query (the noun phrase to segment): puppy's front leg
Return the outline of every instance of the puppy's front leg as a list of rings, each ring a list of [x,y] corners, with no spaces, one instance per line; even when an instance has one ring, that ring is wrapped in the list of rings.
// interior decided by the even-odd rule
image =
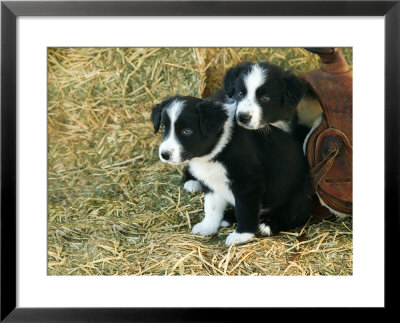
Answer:
[[[226,241],[226,245],[239,244],[250,240],[254,237],[256,232],[258,228],[258,217],[260,201],[260,198],[257,193],[257,190],[252,190],[246,193],[244,192],[239,192],[235,194],[235,214],[237,221],[237,227],[235,231],[228,235]]]
[[[204,207],[205,217],[202,222],[195,225],[192,230],[192,234],[199,234],[203,236],[208,236],[217,233],[219,227],[223,218],[225,208],[227,204],[226,200],[222,196],[215,192],[210,191],[205,194],[205,202]]]
[[[184,174],[182,179],[184,184],[184,188],[187,192],[192,193],[197,192],[204,191],[204,187],[200,181],[199,181],[191,174],[188,166],[186,166],[184,170]]]

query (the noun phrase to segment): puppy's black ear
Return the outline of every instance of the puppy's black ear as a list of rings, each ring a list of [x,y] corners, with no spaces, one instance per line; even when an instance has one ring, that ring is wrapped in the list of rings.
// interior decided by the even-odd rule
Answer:
[[[154,128],[154,133],[157,133],[159,129],[161,120],[161,115],[164,105],[165,104],[161,103],[153,107],[151,115],[151,120],[153,124]]]
[[[228,70],[225,75],[224,78],[224,89],[229,98],[231,98],[235,93],[235,83],[239,75],[244,69],[248,68],[251,64],[250,62],[243,62]]]
[[[283,78],[284,88],[284,105],[291,108],[295,108],[302,98],[306,91],[306,87],[305,83],[296,76],[293,74],[289,72],[284,72]]]
[[[220,131],[228,117],[227,113],[222,106],[222,105],[215,102],[204,100],[198,104],[196,108],[197,108],[199,113],[200,119],[200,129],[201,133],[205,136],[211,135],[212,133],[216,133]]]

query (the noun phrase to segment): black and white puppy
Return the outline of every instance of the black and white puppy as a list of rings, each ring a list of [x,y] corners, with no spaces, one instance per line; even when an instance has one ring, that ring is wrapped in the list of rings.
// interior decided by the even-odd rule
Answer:
[[[215,234],[220,226],[225,226],[224,213],[228,204],[234,206],[234,214],[237,221],[236,230],[227,237],[226,244],[241,243],[253,238],[258,230],[264,235],[271,235],[283,230],[289,230],[304,224],[311,214],[312,201],[310,197],[311,187],[308,175],[308,166],[299,146],[290,135],[278,128],[272,127],[268,133],[248,130],[237,125],[235,121],[235,105],[190,97],[174,96],[167,99],[153,108],[151,117],[156,133],[161,127],[162,141],[159,148],[159,158],[164,162],[175,165],[188,161],[188,172],[205,187],[204,220],[193,227],[192,233],[206,236]]]
[[[224,88],[228,97],[236,100],[236,119],[239,125],[247,129],[268,129],[272,125],[296,136],[302,141],[309,130],[309,127],[304,127],[298,124],[296,108],[306,91],[306,85],[297,77],[293,74],[280,68],[279,66],[266,62],[251,63],[249,62],[243,62],[228,70],[224,78]]]

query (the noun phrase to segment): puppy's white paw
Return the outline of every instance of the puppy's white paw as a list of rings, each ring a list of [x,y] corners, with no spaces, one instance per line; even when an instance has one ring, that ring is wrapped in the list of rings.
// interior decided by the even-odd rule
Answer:
[[[267,225],[263,223],[262,223],[260,224],[259,225],[259,230],[261,235],[266,236],[271,236],[272,234],[272,232],[270,226]]]
[[[254,237],[254,234],[252,233],[237,233],[236,230],[235,231],[228,235],[227,239],[226,240],[226,245],[229,246],[233,244],[238,244],[243,243],[250,240]]]
[[[220,224],[220,227],[224,227],[222,228],[228,227],[232,224],[231,223],[225,220],[222,220]]]
[[[204,236],[208,236],[216,234],[218,230],[218,224],[217,226],[213,224],[207,223],[206,223],[203,221],[193,226],[192,230],[192,234],[198,234]]]
[[[189,180],[184,183],[184,189],[190,193],[198,192],[202,190],[202,185],[199,181],[195,180]]]

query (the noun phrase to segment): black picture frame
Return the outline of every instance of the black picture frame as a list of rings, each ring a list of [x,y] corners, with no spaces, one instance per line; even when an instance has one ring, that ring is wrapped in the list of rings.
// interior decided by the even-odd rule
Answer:
[[[16,191],[17,187],[16,152],[16,43],[17,39],[16,20],[19,16],[384,16],[385,22],[385,308],[390,309],[396,306],[390,290],[398,286],[398,273],[390,274],[396,269],[391,264],[392,259],[397,260],[398,250],[391,239],[399,236],[399,156],[400,64],[400,0],[394,1],[81,1],[60,2],[54,1],[5,1],[1,3],[1,286],[1,322],[84,322],[88,321],[107,322],[147,321],[152,322],[231,321],[248,314],[250,319],[265,314],[265,309],[232,309],[156,308],[56,308],[20,308],[16,306],[17,294],[16,274],[17,270],[16,257]],[[371,155],[375,150],[371,146]]]

